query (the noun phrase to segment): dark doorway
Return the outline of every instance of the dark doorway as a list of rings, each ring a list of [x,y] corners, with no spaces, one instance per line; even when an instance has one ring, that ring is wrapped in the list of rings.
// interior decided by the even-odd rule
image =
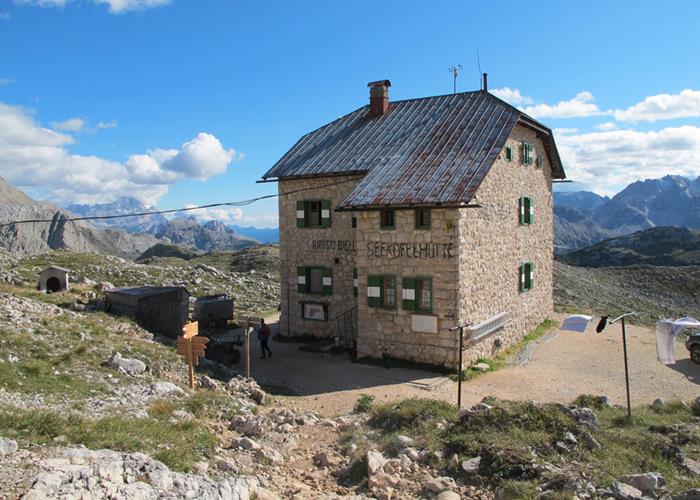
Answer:
[[[46,288],[49,293],[53,293],[57,292],[61,290],[61,283],[59,279],[55,277],[50,277],[47,281]]]

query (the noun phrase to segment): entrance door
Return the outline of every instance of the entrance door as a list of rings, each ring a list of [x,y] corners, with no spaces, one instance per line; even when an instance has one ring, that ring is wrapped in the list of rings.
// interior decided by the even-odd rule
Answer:
[[[49,293],[53,293],[57,292],[61,290],[61,284],[59,279],[55,277],[50,277],[47,281],[47,290]]]

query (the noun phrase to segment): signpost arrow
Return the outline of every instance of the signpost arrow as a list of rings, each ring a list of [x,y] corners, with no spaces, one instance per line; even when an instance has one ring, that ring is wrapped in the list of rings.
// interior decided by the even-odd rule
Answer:
[[[190,388],[194,389],[194,366],[198,366],[199,359],[204,357],[207,344],[210,340],[205,337],[198,337],[198,322],[195,321],[184,325],[182,329],[183,335],[177,338],[176,347],[177,354],[183,357],[188,366],[188,375]]]

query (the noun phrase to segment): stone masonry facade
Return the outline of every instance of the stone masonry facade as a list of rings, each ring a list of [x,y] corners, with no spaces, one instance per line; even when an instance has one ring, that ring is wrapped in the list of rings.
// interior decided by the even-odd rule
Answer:
[[[477,323],[506,311],[511,322],[476,343],[467,343],[463,362],[468,366],[480,356],[491,357],[529,332],[553,312],[552,259],[553,255],[551,171],[541,142],[533,131],[518,124],[506,142],[514,154],[509,162],[503,150],[480,186],[471,204],[479,204],[478,208],[432,209],[430,229],[416,229],[414,210],[395,210],[395,228],[380,229],[380,211],[334,212],[335,208],[359,182],[360,176],[336,176],[311,179],[281,180],[279,186],[281,194],[308,188],[312,190],[280,197],[280,223],[282,294],[281,331],[292,335],[311,334],[317,336],[336,335],[334,322],[302,319],[302,303],[306,301],[327,303],[329,320],[357,305],[357,357],[380,357],[384,355],[453,368],[458,364],[458,335],[448,329],[458,324]],[[429,277],[432,281],[432,309],[419,313],[402,308],[402,278]],[[328,228],[297,228],[296,223],[297,201],[306,199],[325,199],[331,202],[331,222]],[[298,292],[297,267],[307,265],[332,268],[332,294],[319,296]],[[395,276],[397,300],[395,308],[370,307],[368,303],[368,276]],[[520,291],[519,266],[525,262],[533,262],[534,285],[529,291]],[[534,144],[535,156],[542,156],[542,164],[522,165],[520,158],[522,141]],[[521,225],[519,200],[523,195],[532,200],[534,218],[531,224]],[[357,298],[354,293],[353,269],[357,270],[358,283]],[[351,226],[354,214],[357,227]]]

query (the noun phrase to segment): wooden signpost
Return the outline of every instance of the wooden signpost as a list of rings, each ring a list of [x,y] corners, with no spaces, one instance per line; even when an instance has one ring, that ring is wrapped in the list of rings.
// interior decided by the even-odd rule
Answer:
[[[191,389],[194,389],[194,366],[197,366],[200,358],[204,357],[206,347],[209,341],[208,337],[199,337],[198,322],[187,323],[182,329],[183,335],[177,338],[177,354],[182,356],[185,360],[188,366],[189,385]]]

